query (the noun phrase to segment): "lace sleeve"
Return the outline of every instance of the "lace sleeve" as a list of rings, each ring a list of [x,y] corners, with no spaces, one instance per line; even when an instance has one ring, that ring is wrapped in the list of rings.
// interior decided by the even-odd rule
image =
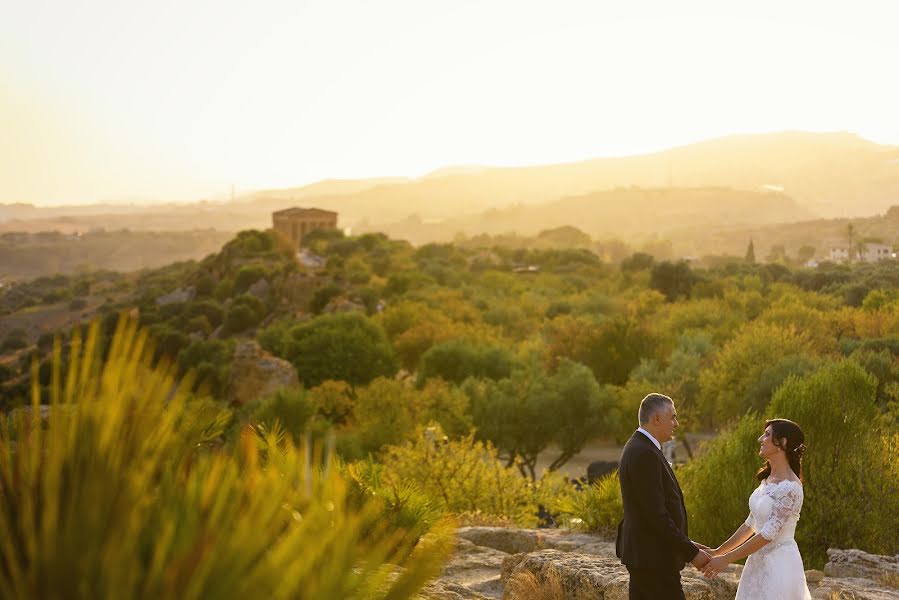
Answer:
[[[793,514],[798,512],[800,506],[802,501],[802,486],[791,484],[786,486],[778,486],[773,495],[774,504],[770,514],[767,520],[758,532],[764,538],[769,541],[774,540],[778,535],[785,524]]]

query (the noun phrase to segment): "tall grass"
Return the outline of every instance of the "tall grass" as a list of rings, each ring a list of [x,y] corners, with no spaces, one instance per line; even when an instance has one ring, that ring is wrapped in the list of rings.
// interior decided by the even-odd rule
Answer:
[[[31,409],[8,414],[0,424],[0,598],[198,598],[410,599],[438,569],[452,547],[449,522],[442,520],[425,532],[404,530],[381,518],[384,508],[378,499],[355,492],[351,481],[308,447],[296,447],[276,429],[262,436],[247,428],[233,445],[218,442],[228,414],[191,396],[192,381],[177,382],[172,365],[151,363],[152,351],[145,332],[123,319],[104,360],[99,355],[96,325],[83,342],[75,336],[64,379],[58,344],[55,350],[49,409],[42,418],[39,389],[33,388]]]

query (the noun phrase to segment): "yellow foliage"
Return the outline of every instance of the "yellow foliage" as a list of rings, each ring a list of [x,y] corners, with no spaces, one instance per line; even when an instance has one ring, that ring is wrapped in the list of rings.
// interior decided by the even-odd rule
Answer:
[[[376,499],[362,500],[338,471],[312,459],[308,449],[295,447],[275,431],[261,441],[253,430],[243,430],[237,445],[220,445],[221,415],[192,400],[190,381],[177,382],[171,365],[153,365],[146,334],[123,320],[104,361],[99,358],[96,324],[84,345],[75,337],[66,376],[62,378],[58,344],[55,354],[50,406],[42,412],[36,385],[30,411],[20,410],[3,419],[0,441],[0,598],[139,598],[220,599],[258,597],[273,598],[411,598],[438,569],[452,547],[448,521],[437,526],[423,540],[383,523],[381,503]]]

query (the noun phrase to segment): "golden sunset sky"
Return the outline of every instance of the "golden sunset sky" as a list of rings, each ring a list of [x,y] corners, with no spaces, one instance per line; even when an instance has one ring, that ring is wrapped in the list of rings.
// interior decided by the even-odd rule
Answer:
[[[899,144],[899,4],[892,2],[753,1],[500,1],[488,0],[256,1],[0,0],[0,201],[51,204],[102,201],[181,201],[226,197],[233,183],[239,191],[300,185],[321,179],[375,176],[417,176],[448,165],[525,165],[648,152],[728,134],[785,130],[850,131],[877,142]]]

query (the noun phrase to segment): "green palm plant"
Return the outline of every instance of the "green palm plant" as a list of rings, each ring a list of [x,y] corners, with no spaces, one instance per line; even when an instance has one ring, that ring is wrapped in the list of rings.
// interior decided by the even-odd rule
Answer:
[[[451,524],[442,519],[425,532],[400,529],[383,517],[384,505],[377,497],[361,497],[351,480],[307,446],[296,447],[276,428],[262,434],[246,428],[234,445],[218,443],[229,413],[193,396],[191,379],[177,381],[172,364],[154,363],[146,332],[123,318],[104,360],[100,356],[95,325],[82,343],[76,336],[64,378],[58,344],[55,350],[49,409],[41,413],[39,388],[33,388],[31,410],[16,410],[0,422],[0,598],[198,598],[409,599],[436,573],[452,548]]]

